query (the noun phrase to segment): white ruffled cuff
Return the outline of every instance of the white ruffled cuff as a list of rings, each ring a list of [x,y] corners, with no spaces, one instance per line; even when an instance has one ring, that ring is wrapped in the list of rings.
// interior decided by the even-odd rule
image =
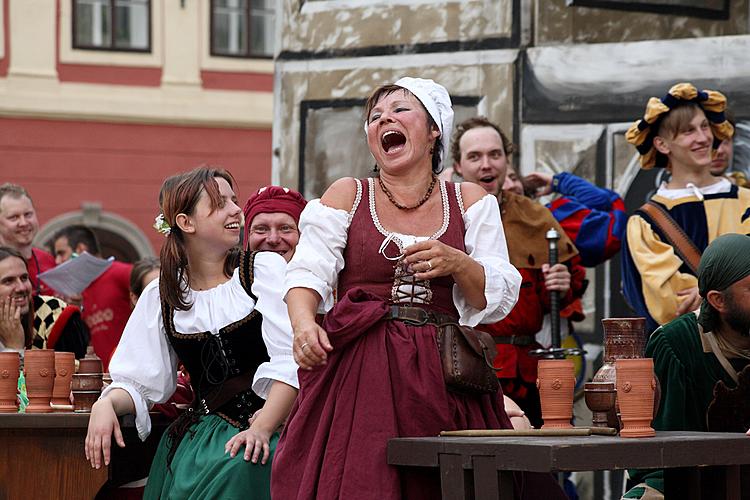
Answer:
[[[139,438],[144,442],[151,432],[151,421],[149,413],[149,406],[145,399],[136,387],[137,384],[119,381],[112,383],[103,390],[99,399],[104,398],[112,390],[116,388],[122,389],[128,392],[132,399],[136,410],[135,423]]]
[[[297,374],[298,366],[294,360],[292,355],[280,355],[275,357],[271,362],[266,362],[260,365],[255,373],[252,388],[254,392],[263,399],[267,399],[271,387],[275,381],[280,381],[298,390],[299,384]]]
[[[503,261],[499,259],[475,259],[484,268],[485,276],[485,285],[484,292],[487,304],[484,309],[477,309],[469,305],[458,287],[454,284],[453,291],[453,299],[459,314],[459,324],[474,327],[479,324],[490,324],[501,320],[512,310],[518,299],[521,281],[521,275],[515,268],[505,263],[505,271],[503,271]]]

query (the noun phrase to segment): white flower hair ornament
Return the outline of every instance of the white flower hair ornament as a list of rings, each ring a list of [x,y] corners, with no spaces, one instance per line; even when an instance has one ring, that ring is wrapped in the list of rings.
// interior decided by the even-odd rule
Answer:
[[[166,221],[163,213],[161,213],[155,217],[155,222],[153,226],[158,232],[162,234],[166,237],[171,233],[171,227]]]

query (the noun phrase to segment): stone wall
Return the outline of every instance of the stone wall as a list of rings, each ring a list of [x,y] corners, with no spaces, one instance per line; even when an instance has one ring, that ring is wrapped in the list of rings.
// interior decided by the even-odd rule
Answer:
[[[575,5],[580,2],[565,0],[536,0],[534,4],[535,8],[534,31],[534,44],[538,46],[547,46],[565,44],[579,44],[708,37],[748,34],[748,0],[740,0],[725,2],[730,5],[727,10],[728,19],[713,19],[704,17],[670,14],[669,8],[657,6],[674,2],[641,2],[655,4],[654,12],[583,6]],[[723,6],[724,1],[682,2],[694,5],[702,4],[715,7]],[[605,4],[627,6],[638,2],[601,2],[587,2],[598,6]]]
[[[412,46],[458,43],[470,44],[482,41],[510,37],[512,28],[513,2],[508,0],[491,1],[485,0],[416,0],[387,2],[376,0],[339,0],[307,1],[283,0],[280,50],[282,54],[340,54],[347,51],[356,51],[360,55],[370,55],[382,53],[384,47],[396,47],[407,52]]]
[[[300,1],[284,0],[276,67],[274,113],[274,181],[301,188],[308,197],[319,196],[332,181],[344,175],[368,176],[373,162],[365,143],[361,106],[373,88],[406,75],[432,78],[446,86],[454,100],[457,120],[481,113],[500,124],[520,147],[514,162],[522,174],[539,169],[553,172],[570,171],[600,185],[619,191],[632,211],[661,181],[654,172],[644,174],[638,167],[634,150],[623,138],[628,125],[641,116],[649,96],[661,96],[677,81],[691,81],[700,87],[720,89],[726,93],[739,120],[750,120],[750,69],[749,0],[726,1],[727,9],[714,18],[670,13],[663,5],[673,0],[607,2],[602,0],[337,0]],[[619,293],[619,258],[590,271],[591,282],[585,304],[589,319],[577,329],[595,339],[599,318],[630,314]],[[579,5],[583,3],[645,5],[656,12],[632,11]],[[693,6],[722,7],[724,0],[688,1]],[[744,121],[740,129],[750,137],[750,124]],[[750,139],[740,138],[738,143],[750,149]],[[738,151],[737,158],[750,158],[750,154]]]

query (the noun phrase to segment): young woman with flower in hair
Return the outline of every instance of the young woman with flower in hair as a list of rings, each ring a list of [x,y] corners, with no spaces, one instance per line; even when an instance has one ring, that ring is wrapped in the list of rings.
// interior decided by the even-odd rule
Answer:
[[[161,252],[161,277],[146,286],[133,312],[109,368],[113,381],[93,408],[85,445],[86,457],[95,469],[110,463],[112,436],[121,448],[124,444],[117,417],[128,413],[136,415],[136,429],[143,440],[150,432],[149,406],[166,401],[175,390],[178,357],[189,371],[196,396],[194,405],[166,430],[153,461],[144,498],[270,498],[270,464],[278,436],[275,432],[288,413],[297,392],[297,368],[291,353],[292,334],[278,284],[285,271],[285,260],[273,252],[254,254],[238,252],[242,212],[236,203],[233,178],[226,170],[204,167],[166,179],[159,194],[162,213],[160,228],[167,238]],[[248,418],[261,407],[264,411],[248,428]]]

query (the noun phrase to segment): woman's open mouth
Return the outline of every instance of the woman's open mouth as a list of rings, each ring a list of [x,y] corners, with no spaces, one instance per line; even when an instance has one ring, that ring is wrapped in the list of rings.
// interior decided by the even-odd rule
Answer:
[[[405,136],[400,132],[393,130],[389,130],[384,133],[381,137],[381,145],[384,151],[387,153],[395,152],[403,148],[406,142]]]

